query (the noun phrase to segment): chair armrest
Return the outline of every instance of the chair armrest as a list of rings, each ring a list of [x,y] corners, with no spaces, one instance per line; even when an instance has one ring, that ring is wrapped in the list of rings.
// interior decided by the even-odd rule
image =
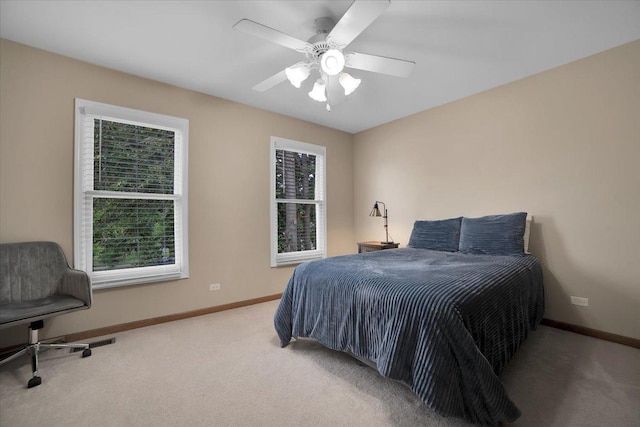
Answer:
[[[58,291],[60,293],[69,295],[81,300],[90,308],[92,304],[92,291],[89,277],[85,272],[80,270],[68,269],[63,275]]]

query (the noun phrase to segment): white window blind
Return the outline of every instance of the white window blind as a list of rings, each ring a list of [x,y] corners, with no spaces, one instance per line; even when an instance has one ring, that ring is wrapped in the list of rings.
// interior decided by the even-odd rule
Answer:
[[[188,120],[83,100],[76,98],[75,175],[74,259],[76,267],[87,271],[95,288],[108,287],[188,277],[187,168]]]
[[[271,267],[326,257],[326,220],[325,147],[290,140],[282,138],[271,137]]]

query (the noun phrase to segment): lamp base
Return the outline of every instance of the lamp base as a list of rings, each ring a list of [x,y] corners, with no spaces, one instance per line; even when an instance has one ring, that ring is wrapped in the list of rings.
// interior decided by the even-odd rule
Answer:
[[[379,242],[382,244],[392,244],[395,242],[391,241],[386,241],[386,242],[384,241]]]

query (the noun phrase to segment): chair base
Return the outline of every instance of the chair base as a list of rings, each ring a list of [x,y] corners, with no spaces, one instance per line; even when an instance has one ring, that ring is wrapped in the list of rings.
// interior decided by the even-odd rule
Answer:
[[[17,351],[10,356],[0,361],[0,365],[8,362],[28,353],[31,355],[32,369],[32,377],[27,384],[27,388],[32,388],[41,384],[42,380],[38,373],[38,354],[42,348],[78,348],[83,349],[82,358],[91,356],[91,349],[89,348],[89,344],[79,344],[43,343],[38,340],[38,330],[44,326],[44,322],[40,320],[30,324],[29,329],[29,343],[21,349]]]

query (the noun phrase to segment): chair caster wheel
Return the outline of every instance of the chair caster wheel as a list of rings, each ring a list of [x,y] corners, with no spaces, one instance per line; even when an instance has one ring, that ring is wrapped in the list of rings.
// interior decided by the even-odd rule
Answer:
[[[91,349],[85,349],[82,354],[82,358],[91,356],[92,352],[91,353]]]
[[[41,377],[37,376],[33,377],[28,381],[27,387],[30,388],[36,387],[42,383]]]

